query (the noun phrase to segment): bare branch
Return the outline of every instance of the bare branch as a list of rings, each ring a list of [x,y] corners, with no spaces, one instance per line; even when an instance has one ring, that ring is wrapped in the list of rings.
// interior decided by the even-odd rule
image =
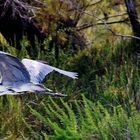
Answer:
[[[123,13],[112,15],[111,15],[107,17],[109,19],[110,18],[122,16],[127,15],[127,12],[123,12]],[[107,18],[105,16],[104,18],[101,19],[104,20]]]
[[[92,14],[87,11],[84,11],[84,13],[88,15],[93,16],[98,20],[96,21],[103,21],[99,23],[94,24],[96,23],[93,23],[86,25],[83,26],[79,29],[76,30],[81,30],[87,28],[99,25],[104,25],[106,30],[109,30],[113,35],[123,37],[131,38],[132,40],[132,38],[135,39],[140,40],[140,38],[136,36],[130,35],[126,35],[117,33],[112,30],[112,28],[107,25],[112,24],[120,23],[128,21],[128,18],[127,18],[123,20],[110,22],[107,22],[102,18],[97,17],[95,14]],[[80,10],[79,11],[80,13]]]
[[[98,1],[97,1],[94,3],[89,4],[88,7],[94,6],[94,5],[98,4],[104,0],[100,0]]]
[[[110,31],[113,35],[123,37],[131,38],[132,40],[132,38],[135,39],[140,40],[140,38],[136,36],[130,35],[126,35],[117,33],[112,30],[112,28],[107,25],[106,21],[101,19],[97,17],[96,16],[97,19],[102,20],[103,24],[104,22],[105,28],[105,29]]]
[[[140,40],[140,38],[136,36],[130,35],[126,35],[117,33],[110,28],[107,28],[107,30],[109,30],[113,35],[123,37],[131,38],[132,40],[132,38],[135,39]]]
[[[100,23],[93,23],[85,24],[79,27],[77,27],[76,31],[77,29],[77,31],[82,30],[93,27],[99,25],[103,25],[106,23],[102,22],[98,22]],[[106,22],[107,25],[113,24],[124,23],[129,21],[129,20],[127,17],[126,19],[115,21],[110,22]]]
[[[30,19],[36,16],[35,11],[39,9],[39,7],[32,6],[27,3],[22,1],[23,0],[6,0],[5,2],[1,3],[0,8],[2,9],[3,7],[3,9],[2,13],[0,13],[0,18],[2,18],[6,13],[9,8],[11,9],[11,13],[12,17],[16,17],[17,15],[21,17],[22,18]]]

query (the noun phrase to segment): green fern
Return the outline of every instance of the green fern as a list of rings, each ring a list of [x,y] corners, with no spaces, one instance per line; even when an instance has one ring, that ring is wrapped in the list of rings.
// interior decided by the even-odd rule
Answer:
[[[59,106],[51,97],[49,104],[43,104],[45,111],[45,115],[38,112],[32,108],[30,106],[31,112],[38,120],[42,122],[46,128],[46,129],[50,129],[51,127],[51,132],[49,133],[45,133],[42,129],[42,132],[43,136],[40,133],[40,137],[41,136],[44,137],[44,133],[49,139],[58,140],[72,140],[99,139],[103,140],[118,139],[116,140],[129,139],[127,138],[134,140],[139,137],[138,131],[140,127],[140,116],[137,112],[133,106],[131,107],[132,111],[128,116],[128,112],[122,108],[122,106],[113,107],[109,110],[106,109],[100,102],[96,103],[94,103],[83,96],[82,99],[83,100],[75,101],[69,104],[60,99],[61,105],[59,102]]]

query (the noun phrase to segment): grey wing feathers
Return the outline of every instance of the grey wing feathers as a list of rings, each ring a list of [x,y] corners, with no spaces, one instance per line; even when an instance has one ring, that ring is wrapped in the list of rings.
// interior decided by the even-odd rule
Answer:
[[[30,75],[31,82],[34,82],[39,83],[44,79],[46,75],[53,71],[55,71],[67,76],[72,78],[75,79],[76,79],[78,75],[76,74],[78,73],[66,71],[50,66],[41,62],[40,62],[33,60],[27,59],[23,59],[22,62],[24,64]]]
[[[74,79],[77,79],[78,75],[76,72],[73,72],[62,70],[58,68],[51,66],[48,65],[47,67],[49,67],[55,71],[59,73]]]
[[[16,82],[23,81],[21,82],[26,82],[30,81],[30,76],[24,65],[23,65],[19,59],[14,56],[10,55],[11,54],[5,53],[0,51],[0,71],[2,79],[1,81],[3,85],[11,85]]]

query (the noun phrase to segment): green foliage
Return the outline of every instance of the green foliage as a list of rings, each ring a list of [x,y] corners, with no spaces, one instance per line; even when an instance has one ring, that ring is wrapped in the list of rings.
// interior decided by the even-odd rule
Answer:
[[[65,139],[69,140],[94,139],[99,139],[104,140],[115,139],[119,140],[124,139],[137,139],[139,135],[140,120],[140,116],[132,104],[129,109],[131,109],[131,113],[129,113],[125,110],[119,105],[115,107],[108,107],[111,109],[109,110],[100,103],[101,102],[94,103],[83,96],[81,100],[76,100],[70,103],[65,102],[62,100],[60,100],[61,103],[59,104],[51,98],[49,104],[45,104],[45,103],[42,104],[45,111],[42,115],[42,113],[37,111],[29,106],[33,115],[38,118],[38,120],[42,122],[45,126],[46,130],[51,128],[51,134],[47,133],[48,137],[47,138],[55,140]],[[43,135],[46,131],[42,130]]]
[[[112,44],[105,44],[103,45],[95,44],[91,47],[79,52],[70,63],[69,63],[72,68],[79,73],[79,75],[80,79],[76,82],[76,88],[80,90],[83,93],[88,94],[87,96],[98,100],[107,101],[113,100],[113,103],[118,104],[122,103],[123,101],[127,102],[128,98],[132,97],[134,92],[137,93],[139,92],[139,87],[138,87],[140,79],[139,72],[139,61],[136,56],[133,52],[132,48],[132,44],[128,42],[120,42],[122,43],[115,46],[112,46]],[[108,98],[111,100],[106,100]]]
[[[22,132],[25,128],[25,126],[22,120],[23,116],[23,112],[22,111],[24,107],[20,99],[21,98],[17,98],[10,96],[4,96],[0,98],[0,113],[1,111],[0,116],[0,139],[15,139],[22,136],[21,135]]]
[[[130,99],[135,101],[135,105],[139,110],[139,85],[140,81],[139,72],[139,62],[131,49],[132,44],[122,42],[114,47],[110,44],[95,44],[91,47],[81,51],[73,57],[71,54],[65,54],[61,53],[59,60],[59,67],[64,69],[76,71],[79,73],[79,79],[75,81],[70,80],[57,74],[52,74],[48,76],[47,82],[45,82],[46,86],[56,91],[61,91],[70,96],[64,100],[55,100],[42,95],[35,95],[31,94],[27,95],[23,95],[23,98],[17,97],[7,96],[5,106],[2,100],[6,97],[1,97],[1,113],[1,123],[0,127],[2,133],[0,134],[1,138],[9,138],[14,139],[18,138],[29,139],[92,139],[125,139],[127,138],[134,139],[138,138],[139,121],[139,115],[135,108],[131,104]],[[37,59],[46,60],[53,65],[57,65],[53,53],[39,51],[36,55]],[[22,50],[20,53],[20,58],[26,57],[30,57],[26,50],[26,40],[24,41]],[[8,51],[15,55],[16,55],[16,51],[12,48],[7,48]],[[84,94],[87,98],[83,97],[81,100],[81,94]],[[133,96],[138,96],[136,101]],[[27,108],[28,105],[31,108]]]
[[[47,5],[46,5],[38,11],[39,21],[42,22],[41,29],[47,33],[47,37],[45,43],[45,51],[37,47],[33,58],[47,61],[51,65],[64,69],[78,72],[79,76],[79,80],[72,80],[55,73],[50,74],[44,81],[44,84],[49,88],[55,91],[64,93],[69,96],[63,100],[61,99],[52,99],[45,95],[26,94],[21,96],[11,97],[13,96],[6,96],[0,97],[0,139],[34,139],[49,140],[47,139],[58,140],[69,139],[74,140],[83,139],[92,140],[96,139],[107,140],[140,139],[139,131],[140,129],[140,115],[138,112],[140,108],[140,97],[139,93],[140,89],[140,76],[139,69],[140,65],[139,56],[135,52],[133,43],[126,41],[126,39],[115,36],[107,30],[104,30],[105,25],[93,26],[89,28],[84,28],[86,25],[99,23],[104,21],[108,22],[125,19],[128,16],[125,14],[121,16],[113,16],[126,11],[122,1],[112,1],[106,0],[94,5],[91,0],[72,0],[74,1],[47,0]],[[0,40],[2,44],[0,47],[1,50],[12,53],[22,59],[23,57],[31,58],[31,57],[27,50],[29,46],[25,36],[22,42],[22,49],[18,51],[8,45],[1,35]],[[130,34],[131,30],[129,25],[121,24],[108,25],[113,29],[113,31],[124,34]],[[55,56],[59,52],[59,59],[55,60]],[[75,7],[79,7],[79,9],[69,9]],[[75,53],[74,47],[78,48]],[[79,50],[80,46],[85,49]],[[63,48],[63,52],[58,50]],[[86,41],[90,38],[90,42]],[[69,6],[70,2],[72,7]],[[85,46],[90,46],[86,48]]]

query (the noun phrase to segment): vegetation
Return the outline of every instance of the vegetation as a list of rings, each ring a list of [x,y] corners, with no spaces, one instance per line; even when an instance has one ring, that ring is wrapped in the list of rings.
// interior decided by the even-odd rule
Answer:
[[[139,112],[140,108],[140,75],[139,38],[138,34],[129,20],[131,15],[126,10],[130,7],[126,7],[127,0],[123,1],[117,1],[113,2],[106,0],[93,1],[85,0],[56,0],[55,2],[52,0],[40,0],[40,3],[33,1],[28,1],[24,0],[24,2],[39,8],[35,11],[37,23],[39,23],[37,27],[41,26],[41,30],[46,36],[44,43],[44,48],[37,47],[38,45],[38,41],[36,41],[36,45],[32,54],[29,50],[30,43],[26,35],[24,35],[20,43],[21,47],[20,51],[12,46],[10,46],[8,41],[2,34],[0,37],[0,49],[18,56],[21,59],[27,57],[46,61],[50,64],[58,67],[64,69],[78,72],[79,76],[79,80],[72,80],[55,73],[49,74],[44,82],[48,88],[67,94],[69,96],[62,98],[54,98],[44,95],[39,95],[31,93],[22,95],[14,96],[9,95],[0,97],[0,139],[8,139],[13,140],[17,139],[26,140],[30,139],[53,140],[125,140],[136,140],[140,139],[140,116]],[[136,0],[133,8],[135,14],[139,17],[139,2]],[[20,4],[21,0],[14,0]],[[139,19],[136,18],[137,22],[139,26]],[[25,15],[31,17],[27,13]]]

